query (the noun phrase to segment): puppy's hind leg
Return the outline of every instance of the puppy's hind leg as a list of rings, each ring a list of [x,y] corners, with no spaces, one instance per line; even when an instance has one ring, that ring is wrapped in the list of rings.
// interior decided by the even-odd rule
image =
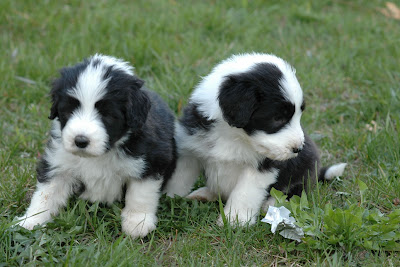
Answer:
[[[172,176],[167,183],[164,190],[164,193],[171,197],[174,197],[174,195],[182,196],[183,197],[188,195],[197,179],[199,175],[201,169],[201,165],[197,158],[193,156],[189,155],[181,155],[178,159],[176,168]]]
[[[187,198],[195,200],[204,201],[202,202],[208,201],[212,202],[217,200],[218,199],[218,195],[210,190],[208,187],[202,187],[194,191],[187,196]]]

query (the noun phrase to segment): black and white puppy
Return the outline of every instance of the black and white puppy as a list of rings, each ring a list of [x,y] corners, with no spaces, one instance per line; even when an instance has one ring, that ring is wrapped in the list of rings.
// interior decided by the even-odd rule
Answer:
[[[28,229],[50,220],[52,215],[56,215],[61,207],[65,206],[69,197],[73,194],[78,194],[82,198],[93,202],[98,201],[110,204],[122,199],[125,191],[125,206],[121,214],[123,231],[134,237],[143,237],[156,228],[156,213],[163,184],[171,177],[176,164],[176,148],[174,136],[174,116],[168,107],[158,95],[142,87],[144,82],[135,76],[132,68],[128,63],[110,56],[97,54],[72,67],[66,67],[60,71],[61,77],[55,80],[51,91],[52,105],[49,118],[53,120],[50,139],[37,168],[37,187],[28,209],[19,224]]]
[[[303,189],[307,189],[309,182],[315,182],[317,174],[322,179],[329,179],[341,175],[346,164],[338,164],[327,168],[319,169],[319,154],[316,146],[312,140],[304,134],[300,121],[305,105],[302,90],[295,75],[295,71],[287,62],[273,55],[265,54],[244,54],[231,57],[217,65],[209,75],[205,77],[195,89],[176,128],[176,137],[178,149],[178,158],[177,167],[165,190],[169,196],[179,195],[186,196],[190,191],[200,172],[204,170],[207,181],[206,186],[191,193],[188,198],[207,200],[216,200],[219,194],[226,203],[224,212],[232,225],[249,223],[254,224],[261,207],[266,207],[275,201],[271,198],[267,201],[271,187],[284,191],[289,195],[300,194]],[[222,224],[221,216],[217,223]]]

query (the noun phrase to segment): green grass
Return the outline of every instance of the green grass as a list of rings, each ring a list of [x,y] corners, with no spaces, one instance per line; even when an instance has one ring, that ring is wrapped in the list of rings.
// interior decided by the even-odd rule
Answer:
[[[221,60],[233,54],[253,51],[273,53],[289,61],[295,68],[306,97],[307,109],[303,116],[303,126],[321,148],[323,163],[349,162],[343,180],[327,185],[321,185],[308,195],[311,211],[334,210],[346,213],[349,207],[360,206],[366,211],[378,210],[387,216],[399,207],[400,191],[400,40],[399,21],[384,16],[377,8],[385,8],[385,1],[260,1],[155,1],[79,1],[39,1],[5,0],[0,2],[0,256],[0,266],[17,265],[128,265],[236,266],[247,265],[398,266],[400,259],[398,252],[328,243],[330,236],[321,239],[321,247],[304,242],[299,244],[270,233],[270,227],[260,222],[253,227],[234,229],[214,225],[220,209],[217,203],[202,203],[180,199],[162,198],[158,214],[159,221],[157,230],[142,240],[133,240],[121,232],[120,221],[121,203],[108,207],[73,199],[47,227],[29,231],[11,227],[13,219],[24,212],[35,187],[35,168],[37,156],[43,151],[50,123],[47,118],[50,105],[48,95],[50,83],[62,66],[71,65],[96,52],[117,56],[133,63],[139,76],[145,80],[148,87],[158,92],[178,115],[195,85]],[[357,180],[363,181],[369,189],[361,196]],[[354,244],[357,237],[349,233],[345,243]]]

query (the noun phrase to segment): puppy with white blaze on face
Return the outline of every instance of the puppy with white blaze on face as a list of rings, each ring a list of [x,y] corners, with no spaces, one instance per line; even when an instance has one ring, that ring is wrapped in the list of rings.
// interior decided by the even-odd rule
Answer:
[[[65,206],[69,197],[74,194],[93,202],[98,201],[110,204],[125,199],[125,206],[122,211],[122,230],[133,237],[143,237],[156,228],[157,219],[156,214],[161,190],[165,183],[171,176],[176,164],[176,148],[174,136],[174,116],[168,107],[159,96],[143,87],[144,82],[135,76],[132,68],[127,62],[108,56],[97,54],[72,67],[66,67],[60,71],[61,77],[54,81],[51,92],[52,104],[49,118],[53,120],[50,139],[38,165],[37,172],[37,187],[25,215],[20,218],[19,225],[31,230],[36,225],[49,221],[52,215],[56,215],[61,207]]]
[[[287,62],[273,55],[253,53],[233,56],[217,65],[209,75],[205,77],[195,89],[176,127],[176,136],[178,151],[177,166],[173,175],[167,184],[165,191],[169,196],[179,195],[194,199],[214,201],[220,196],[225,202],[224,212],[231,225],[255,224],[260,208],[266,208],[275,201],[269,194],[269,190],[273,187],[286,193],[290,196],[300,194],[318,179],[322,180],[331,179],[342,174],[346,164],[344,163],[334,165],[328,168],[319,168],[319,154],[315,144],[303,131],[300,121],[305,105],[302,90],[295,75],[295,71]],[[205,186],[191,193],[192,187],[201,171],[204,171],[207,181]],[[222,224],[221,216],[217,223]]]

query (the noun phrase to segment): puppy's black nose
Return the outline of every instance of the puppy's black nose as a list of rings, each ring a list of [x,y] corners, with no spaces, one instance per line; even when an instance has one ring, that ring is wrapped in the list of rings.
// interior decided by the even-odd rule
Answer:
[[[292,151],[294,153],[298,153],[302,151],[303,149],[302,145],[301,147],[293,148]]]
[[[77,135],[79,136],[76,136],[74,141],[77,147],[82,148],[86,148],[89,144],[89,139],[86,137],[81,135]]]

